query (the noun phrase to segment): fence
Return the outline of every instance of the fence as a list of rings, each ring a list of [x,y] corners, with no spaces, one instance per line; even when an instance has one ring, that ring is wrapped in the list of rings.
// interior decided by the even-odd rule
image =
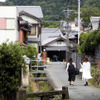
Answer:
[[[40,100],[49,100],[50,97],[54,95],[62,95],[62,99],[60,100],[68,100],[69,98],[68,87],[62,87],[62,90],[52,91],[46,92],[42,92],[30,93],[26,93],[26,90],[20,89],[18,95],[19,95],[18,98],[19,96],[18,100],[26,100],[27,98],[40,97]]]
[[[100,45],[98,45],[98,46],[95,50],[95,55],[93,56],[87,56],[92,66],[93,65],[97,67],[99,67],[100,65]],[[77,53],[74,53],[68,52],[68,57],[71,58],[69,57],[73,58],[73,60],[76,64],[78,68],[80,68],[80,64],[78,63],[82,62],[82,61],[84,57],[84,56]],[[85,54],[85,56],[86,56],[86,55]]]
[[[44,63],[42,63],[43,65],[39,65],[39,62],[44,62],[44,60],[31,60],[31,73],[47,73],[43,70],[46,68],[44,65]],[[33,61],[34,62],[38,63],[35,65],[33,65]],[[33,70],[33,68],[34,68],[34,69]]]

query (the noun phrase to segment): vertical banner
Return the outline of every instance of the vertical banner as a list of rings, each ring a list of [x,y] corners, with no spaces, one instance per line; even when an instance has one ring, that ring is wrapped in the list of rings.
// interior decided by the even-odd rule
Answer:
[[[44,49],[43,54],[44,65],[45,63],[46,65],[46,51]]]

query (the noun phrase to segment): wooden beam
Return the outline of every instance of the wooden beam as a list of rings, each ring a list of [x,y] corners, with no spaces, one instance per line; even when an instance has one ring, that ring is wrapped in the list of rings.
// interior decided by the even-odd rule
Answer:
[[[36,97],[40,97],[45,96],[43,97],[48,96],[57,95],[61,94],[65,94],[67,92],[63,90],[57,90],[59,91],[55,91],[43,92],[39,92],[31,93],[27,93],[26,97],[29,98]]]

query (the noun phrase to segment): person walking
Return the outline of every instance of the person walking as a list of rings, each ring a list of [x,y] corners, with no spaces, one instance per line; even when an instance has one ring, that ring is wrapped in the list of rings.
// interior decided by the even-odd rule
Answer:
[[[70,85],[75,85],[73,84],[75,80],[75,71],[76,65],[73,61],[72,58],[70,58],[68,64],[67,62],[66,72],[68,72],[68,77],[69,75],[68,80]]]
[[[87,86],[88,84],[88,80],[92,78],[91,73],[91,65],[89,61],[88,62],[88,58],[84,58],[83,63],[82,65],[80,62],[80,64],[82,68],[82,79],[84,82],[84,86]]]

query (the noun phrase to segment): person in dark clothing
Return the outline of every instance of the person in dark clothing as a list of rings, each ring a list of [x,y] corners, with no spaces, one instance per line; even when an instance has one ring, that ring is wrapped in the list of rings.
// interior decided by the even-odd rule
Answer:
[[[73,85],[73,84],[75,80],[75,71],[76,65],[73,61],[72,58],[70,58],[68,64],[67,62],[66,72],[68,72],[69,77],[68,78],[69,84],[72,85]]]

